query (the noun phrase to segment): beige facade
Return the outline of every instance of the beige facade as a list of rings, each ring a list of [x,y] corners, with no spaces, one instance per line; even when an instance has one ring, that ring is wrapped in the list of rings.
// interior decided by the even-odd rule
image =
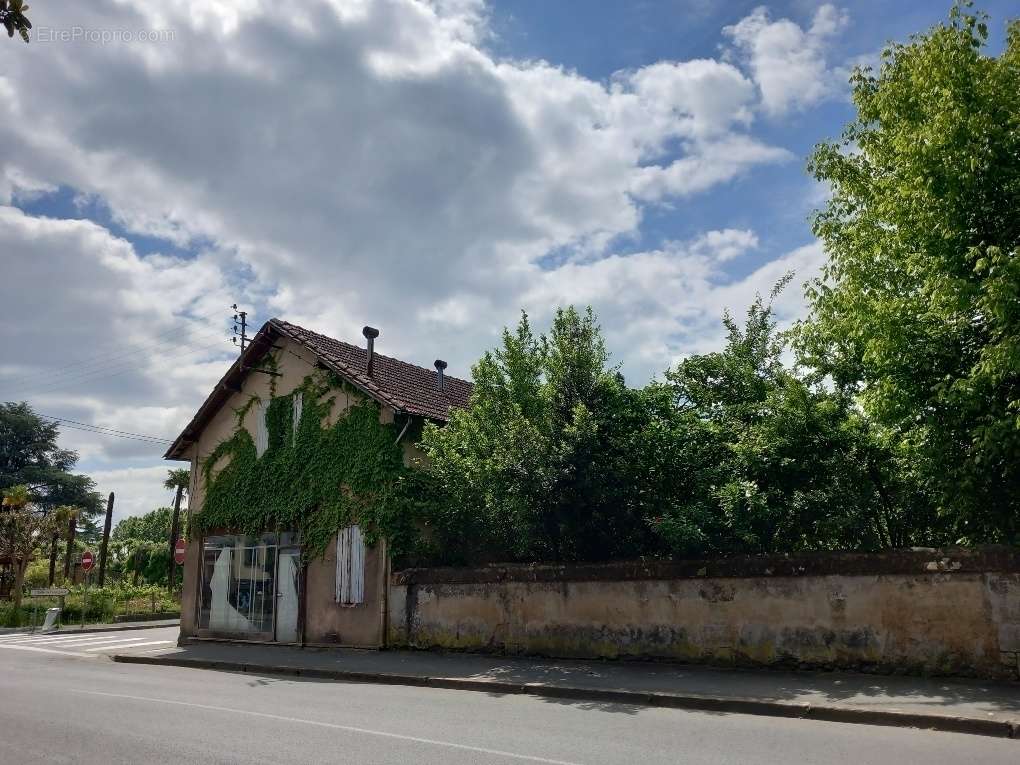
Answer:
[[[336,548],[334,543],[323,557],[308,561],[302,573],[299,642],[307,644],[378,646],[382,643],[385,612],[387,557],[384,549],[368,548],[365,558],[365,600],[360,605],[339,605],[335,599],[336,576]],[[185,452],[191,466],[192,481],[188,513],[201,514],[206,488],[203,467],[208,457],[219,444],[233,436],[238,425],[237,414],[253,396],[269,400],[273,384],[277,396],[287,395],[301,386],[305,378],[316,369],[316,356],[301,345],[285,338],[275,341],[278,377],[250,370],[240,381],[239,386],[214,413]],[[188,541],[184,572],[181,625],[181,638],[192,638],[203,634],[199,621],[201,598],[204,539],[195,538]],[[345,388],[332,392],[335,400],[325,425],[333,424],[364,396]],[[255,433],[257,412],[254,407],[249,407],[240,425],[251,433]],[[420,450],[405,440],[402,444],[407,465],[420,456]],[[383,423],[394,422],[394,408],[380,405],[380,418]],[[213,474],[224,467],[225,463],[213,466]]]

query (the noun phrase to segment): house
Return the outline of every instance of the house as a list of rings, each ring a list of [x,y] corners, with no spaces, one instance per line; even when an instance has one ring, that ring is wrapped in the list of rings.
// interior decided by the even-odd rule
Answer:
[[[360,497],[372,495],[372,467],[377,463],[397,470],[421,456],[414,442],[425,422],[446,423],[451,408],[467,406],[473,388],[469,382],[445,375],[446,363],[438,360],[431,370],[375,353],[378,330],[364,328],[366,347],[349,344],[275,318],[267,322],[226,372],[164,457],[190,462],[192,479],[188,510],[197,531],[187,542],[180,636],[319,645],[378,646],[385,643],[389,562],[385,539],[373,540],[355,510]],[[295,513],[303,513],[315,523],[298,523]],[[291,486],[287,470],[301,476]],[[319,530],[314,540],[307,528]]]

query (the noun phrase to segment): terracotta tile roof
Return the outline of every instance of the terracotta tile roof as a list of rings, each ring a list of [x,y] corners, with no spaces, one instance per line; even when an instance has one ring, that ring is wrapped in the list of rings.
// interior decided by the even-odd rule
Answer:
[[[166,459],[184,459],[185,447],[194,441],[211,418],[222,408],[255,363],[272,348],[275,340],[282,336],[287,337],[309,349],[325,365],[373,398],[402,412],[445,422],[452,407],[467,407],[473,386],[470,382],[446,375],[444,391],[437,390],[437,372],[376,353],[374,357],[372,376],[367,375],[367,350],[303,328],[279,319],[270,319],[251,340],[244,353],[232,364],[189,423],[164,455]]]
[[[450,407],[467,407],[473,387],[471,382],[446,375],[444,390],[438,390],[436,369],[428,369],[375,353],[371,378],[367,373],[367,350],[363,348],[311,331],[279,319],[271,319],[269,324],[281,333],[307,348],[338,373],[368,393],[399,410],[441,421],[447,421]]]

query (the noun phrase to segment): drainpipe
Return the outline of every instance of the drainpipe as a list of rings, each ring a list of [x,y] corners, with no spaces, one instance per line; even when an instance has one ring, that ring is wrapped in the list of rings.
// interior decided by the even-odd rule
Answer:
[[[395,446],[398,445],[406,433],[410,425],[413,418],[411,414],[407,414],[405,423],[402,429],[396,439],[394,443]]]

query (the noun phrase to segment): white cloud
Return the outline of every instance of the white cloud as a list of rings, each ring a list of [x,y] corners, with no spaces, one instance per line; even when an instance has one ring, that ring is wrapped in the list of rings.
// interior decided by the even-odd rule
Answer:
[[[27,397],[48,413],[123,430],[173,437],[222,372],[229,353],[211,349],[210,318],[174,335],[186,317],[212,317],[236,300],[256,305],[259,323],[271,313],[340,337],[356,339],[365,322],[382,327],[382,351],[428,365],[439,355],[461,376],[523,305],[541,319],[563,302],[593,303],[632,382],[639,383],[685,351],[715,339],[722,300],[743,301],[761,272],[734,283],[723,268],[762,246],[751,229],[726,228],[625,256],[618,249],[639,239],[648,207],[678,203],[793,155],[753,134],[760,96],[767,110],[807,104],[768,73],[791,30],[757,12],[733,28],[732,43],[748,57],[750,78],[731,62],[709,59],[659,61],[597,81],[544,61],[497,60],[488,50],[487,8],[478,0],[311,0],[290,5],[285,15],[269,0],[193,2],[186,0],[52,0],[33,17],[36,26],[173,30],[170,42],[40,43],[9,50],[0,84],[0,227],[4,279],[0,283],[1,398]],[[167,238],[190,255],[140,255],[131,244],[95,222],[29,216],[11,206],[63,185],[98,200],[127,232]],[[122,479],[148,510],[154,500],[139,484],[162,475],[149,447],[68,431],[65,438],[104,479],[104,492]],[[838,19],[820,11],[811,30],[798,30],[812,51],[801,64],[808,75]],[[141,348],[141,353],[52,376],[55,365]],[[744,43],[761,39],[766,57]]]
[[[722,33],[731,39],[739,57],[747,64],[760,91],[764,110],[771,115],[780,115],[792,109],[805,108],[835,93],[838,74],[828,68],[826,61],[826,49],[831,40],[849,23],[848,13],[826,3],[817,9],[810,27],[805,29],[789,19],[771,20],[766,6],[758,7],[749,15],[735,24],[724,28]]]
[[[148,467],[101,470],[93,470],[88,473],[96,482],[98,490],[105,499],[111,491],[115,493],[113,520],[113,526],[125,517],[143,514],[160,507],[172,507],[175,492],[163,488],[163,482],[166,478],[169,465],[165,466],[156,465]],[[182,517],[187,506],[186,498],[182,504]]]

